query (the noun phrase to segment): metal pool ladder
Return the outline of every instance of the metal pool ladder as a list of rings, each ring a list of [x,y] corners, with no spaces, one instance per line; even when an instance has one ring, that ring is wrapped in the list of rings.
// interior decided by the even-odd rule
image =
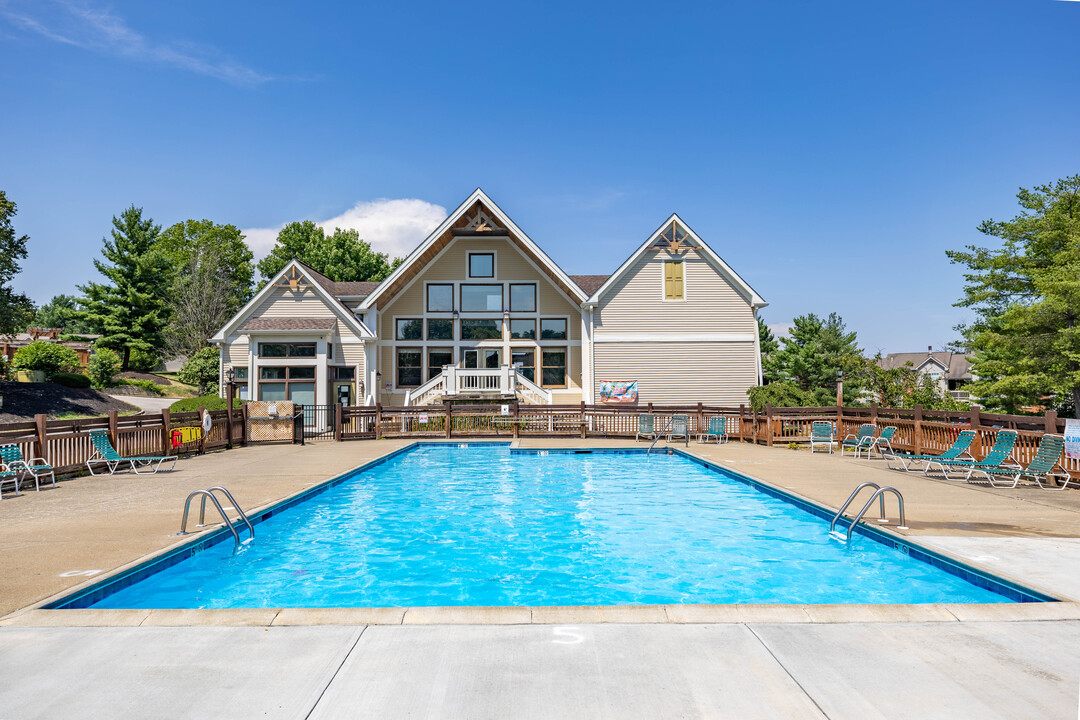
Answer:
[[[896,496],[899,507],[900,522],[897,529],[908,529],[906,523],[903,497],[899,491],[890,486],[882,487],[873,482],[865,482],[857,486],[830,522],[829,531],[830,536],[850,542],[854,528],[871,506],[876,498],[879,502],[879,523],[886,523],[884,494],[890,492]],[[842,517],[844,512],[862,490],[867,487],[873,487],[874,491],[870,498],[862,508],[854,517],[848,527],[846,535],[842,539],[840,532],[834,530],[837,523]]]
[[[663,436],[674,421],[674,414],[668,421],[668,422],[662,430],[661,433],[657,434],[647,450],[647,455],[651,454],[651,451],[655,445],[659,440]]]
[[[234,552],[242,545],[252,541],[255,536],[254,528],[248,517],[226,488],[219,486],[215,486],[207,489],[193,491],[186,499],[180,530],[177,535],[187,535],[186,527],[191,501],[197,496],[201,496],[201,503],[198,527],[206,526],[205,520],[206,502],[208,497],[219,512],[225,525],[233,535],[235,543]],[[249,538],[245,541],[241,541],[238,533],[215,494],[216,490],[223,493],[237,512],[241,520],[246,524],[249,531]]]

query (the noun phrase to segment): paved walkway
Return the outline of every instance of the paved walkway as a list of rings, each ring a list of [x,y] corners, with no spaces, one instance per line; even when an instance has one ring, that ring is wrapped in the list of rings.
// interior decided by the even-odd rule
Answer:
[[[180,398],[156,397],[150,397],[134,395],[109,395],[113,398],[135,406],[147,413],[156,414],[170,407],[173,403],[177,402]]]
[[[910,623],[655,625],[353,627],[0,628],[0,715],[6,719],[111,717],[140,718],[560,718],[681,718],[885,720],[1074,718],[1077,712],[1077,679],[1080,675],[1080,622],[1032,623]]]

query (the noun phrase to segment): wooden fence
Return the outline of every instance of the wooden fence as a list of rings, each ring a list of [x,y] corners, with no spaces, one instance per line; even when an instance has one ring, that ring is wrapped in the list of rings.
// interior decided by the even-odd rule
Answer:
[[[199,440],[174,447],[172,443],[172,431],[184,427],[202,427],[202,412],[171,413],[164,409],[160,414],[144,414],[120,417],[115,411],[102,418],[63,420],[50,420],[44,415],[37,415],[33,421],[0,425],[0,444],[17,443],[25,457],[43,458],[54,467],[57,474],[66,474],[86,470],[85,462],[95,454],[89,433],[93,430],[106,430],[115,448],[123,456],[158,456],[168,454],[190,454],[244,443],[244,411],[209,411],[213,422],[210,432]]]
[[[839,439],[857,432],[860,425],[868,422],[880,428],[897,427],[892,446],[899,452],[937,454],[949,447],[962,429],[973,428],[978,432],[970,452],[981,460],[992,446],[999,428],[1017,429],[1019,438],[1013,457],[1025,466],[1034,456],[1043,433],[1063,433],[1066,422],[1051,411],[1044,416],[996,415],[975,408],[961,412],[876,407],[840,407],[768,408],[760,412],[741,407],[644,405],[631,407],[592,405],[524,405],[508,404],[507,415],[490,405],[451,405],[412,407],[337,407],[336,440],[389,438],[524,437],[634,438],[640,414],[654,414],[657,431],[666,427],[673,414],[687,415],[692,436],[708,426],[710,418],[723,417],[728,434],[733,440],[767,445],[808,442],[813,422],[821,420],[833,423]],[[1062,465],[1073,477],[1080,478],[1080,460],[1062,458]]]

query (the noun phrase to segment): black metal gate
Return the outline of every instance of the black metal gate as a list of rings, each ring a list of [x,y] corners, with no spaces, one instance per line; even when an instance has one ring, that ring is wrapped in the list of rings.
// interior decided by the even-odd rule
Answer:
[[[325,438],[334,438],[335,405],[303,405],[304,438]]]

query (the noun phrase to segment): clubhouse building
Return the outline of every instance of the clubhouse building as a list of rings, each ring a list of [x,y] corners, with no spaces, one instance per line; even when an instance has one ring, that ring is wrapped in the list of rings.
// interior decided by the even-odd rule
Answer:
[[[482,191],[477,189],[382,282],[335,282],[294,259],[210,339],[221,347],[222,379],[230,369],[241,397],[254,400],[289,400],[306,405],[427,405],[476,400],[543,404],[608,403],[740,405],[761,378],[757,312],[767,303],[676,215],[669,217],[610,275],[568,275]]]

